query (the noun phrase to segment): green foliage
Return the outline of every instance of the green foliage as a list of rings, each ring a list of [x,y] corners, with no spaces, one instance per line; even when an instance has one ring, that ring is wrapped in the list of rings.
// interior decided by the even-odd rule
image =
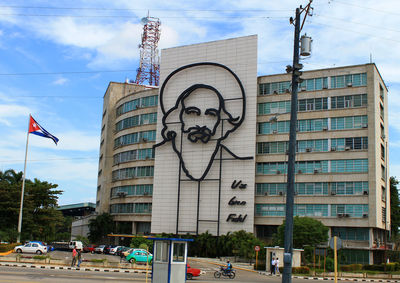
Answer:
[[[325,268],[326,270],[331,272],[334,271],[334,259],[329,257],[327,257],[326,260]]]
[[[14,249],[17,246],[21,244],[19,243],[14,243],[10,244],[0,244],[0,252],[7,252]]]
[[[113,220],[111,215],[107,213],[104,213],[99,215],[95,218],[90,220],[89,223],[89,235],[88,237],[91,243],[99,243],[104,240],[107,236],[107,234],[109,234],[113,232]]]
[[[294,248],[302,248],[307,245],[314,246],[319,244],[328,240],[328,232],[329,228],[325,226],[319,221],[309,217],[299,217],[294,217],[293,230],[293,244]],[[275,238],[276,245],[282,246],[284,245],[285,223],[284,221],[283,224],[278,227],[278,231]]]
[[[340,266],[340,270],[344,272],[351,272],[358,271],[362,270],[362,264],[350,264],[348,265],[342,265]]]
[[[32,257],[33,259],[40,260],[45,260],[50,257],[47,255],[36,255]]]
[[[11,229],[5,229],[2,231],[0,231],[0,237],[1,241],[12,243],[15,243],[17,239],[18,235],[18,233],[17,229],[9,228]]]
[[[374,264],[370,265],[363,265],[363,270],[376,271],[384,271],[384,264]]]
[[[310,268],[306,266],[302,266],[300,267],[293,267],[292,269],[292,273],[295,274],[309,274],[310,272]]]
[[[75,236],[75,240],[77,241],[81,241],[83,244],[84,245],[88,245],[90,242],[88,238],[80,235],[76,235],[78,236]]]
[[[90,262],[97,263],[103,263],[107,261],[108,260],[104,258],[102,259],[91,259]]]
[[[153,246],[153,241],[143,237],[137,236],[139,237],[133,237],[131,241],[130,247],[134,248],[138,248],[147,249],[150,251],[148,252],[152,252]]]
[[[391,223],[391,229],[392,235],[396,236],[397,235],[399,234],[400,220],[400,206],[399,195],[398,191],[397,186],[400,182],[395,178],[397,177],[390,177],[390,203],[391,211],[390,215]]]
[[[261,270],[265,271],[266,267],[266,261],[264,260],[258,260],[257,264],[258,265],[254,264],[254,270]]]
[[[62,190],[55,190],[58,185],[35,179],[32,181],[26,178],[25,183],[25,188],[22,229],[21,239],[25,240],[29,240],[33,239],[48,242],[55,240],[58,228],[63,225],[63,217],[61,212],[56,210],[57,206],[58,197],[62,194]],[[11,170],[0,171],[0,216],[0,230],[6,233],[10,240],[15,240],[15,231],[17,231],[20,204],[22,181],[23,173]]]

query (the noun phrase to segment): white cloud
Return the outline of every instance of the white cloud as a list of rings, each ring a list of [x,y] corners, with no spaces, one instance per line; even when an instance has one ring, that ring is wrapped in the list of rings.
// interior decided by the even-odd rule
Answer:
[[[8,126],[12,126],[13,122],[13,118],[14,119],[18,117],[23,116],[27,117],[27,122],[28,120],[28,115],[30,111],[31,110],[27,107],[21,105],[13,104],[0,104],[0,123]]]
[[[60,78],[54,81],[53,82],[54,85],[62,85],[66,84],[69,80],[67,78],[61,77],[63,78]]]

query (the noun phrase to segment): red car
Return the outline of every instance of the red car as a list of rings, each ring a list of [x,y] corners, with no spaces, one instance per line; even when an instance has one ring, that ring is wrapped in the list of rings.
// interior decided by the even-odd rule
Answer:
[[[93,254],[95,252],[94,250],[96,246],[97,245],[88,245],[83,247],[83,252],[89,252]]]
[[[196,268],[191,268],[189,264],[187,264],[186,279],[189,280],[193,278],[193,277],[197,277],[200,276],[201,272],[201,270]]]

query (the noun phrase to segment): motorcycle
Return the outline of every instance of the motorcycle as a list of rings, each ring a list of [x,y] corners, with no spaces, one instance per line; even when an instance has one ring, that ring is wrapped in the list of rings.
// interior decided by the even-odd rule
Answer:
[[[220,270],[215,271],[214,276],[215,278],[219,278],[222,276],[220,275],[225,276],[231,278],[229,279],[234,279],[236,274],[235,275],[235,270],[233,269],[229,269],[231,270],[227,271],[222,267],[221,266]]]

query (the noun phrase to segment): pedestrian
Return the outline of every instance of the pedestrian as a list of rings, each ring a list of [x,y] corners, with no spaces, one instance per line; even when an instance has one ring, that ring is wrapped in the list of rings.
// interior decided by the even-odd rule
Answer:
[[[72,251],[72,260],[71,267],[74,267],[76,263],[77,255],[77,251],[75,246]]]
[[[271,271],[271,275],[275,274],[275,259],[276,258],[272,257],[270,271]]]
[[[279,258],[276,258],[275,263],[275,273],[279,275],[280,274],[279,267]]]
[[[82,264],[82,254],[81,256],[82,251],[79,249],[78,248],[77,255],[78,262],[77,266],[79,269],[81,262]]]

